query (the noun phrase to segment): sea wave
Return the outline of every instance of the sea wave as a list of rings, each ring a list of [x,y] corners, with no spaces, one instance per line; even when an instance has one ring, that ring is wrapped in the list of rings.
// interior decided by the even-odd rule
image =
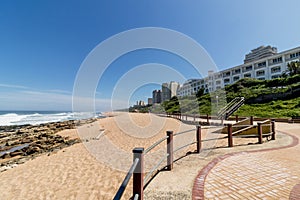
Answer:
[[[0,114],[0,126],[22,125],[27,124],[36,125],[44,123],[56,122],[69,120],[88,119],[86,118],[100,117],[103,115],[99,114],[83,112],[70,112],[50,113],[41,113],[37,112],[31,113],[26,113],[22,112],[22,113],[11,112],[11,113]]]

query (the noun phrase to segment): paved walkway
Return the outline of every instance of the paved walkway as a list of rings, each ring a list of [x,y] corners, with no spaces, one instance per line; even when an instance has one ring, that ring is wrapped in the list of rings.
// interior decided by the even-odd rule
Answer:
[[[215,159],[202,169],[195,180],[193,191],[193,199],[294,199],[292,200],[300,199],[300,146],[299,142],[300,136],[300,124],[292,124],[276,123],[277,127],[276,129],[292,136],[293,142],[287,146],[265,150],[260,150],[237,153],[226,154]]]

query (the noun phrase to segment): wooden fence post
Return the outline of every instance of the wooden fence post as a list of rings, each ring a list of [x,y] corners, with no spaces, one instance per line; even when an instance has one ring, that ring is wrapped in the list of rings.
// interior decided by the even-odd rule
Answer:
[[[228,124],[227,127],[228,125],[228,147],[233,147],[233,143],[232,130],[232,124]]]
[[[257,123],[258,125],[258,129],[257,127],[258,131],[258,143],[261,144],[262,144],[262,124],[261,123]]]
[[[139,196],[138,200],[143,200],[143,196],[144,178],[144,148],[134,148],[132,152],[133,152],[133,159],[134,161],[137,157],[139,160],[139,161],[134,171],[133,178],[133,196],[136,194],[140,195]]]
[[[207,114],[206,118],[207,116],[207,122],[209,125],[209,115]]]
[[[238,122],[238,115],[236,115],[235,118],[236,122]]]
[[[188,115],[186,113],[186,122],[187,120]]]
[[[197,126],[196,134],[197,146],[197,151],[195,152],[200,153],[202,144],[201,137],[201,126]]]
[[[253,125],[253,116],[250,116],[250,125]]]
[[[275,140],[275,120],[273,119],[272,118],[271,125],[272,136],[271,139],[274,140]]]
[[[193,120],[195,123],[195,115],[197,114],[194,114],[193,116]]]
[[[167,169],[171,171],[173,168],[173,131],[167,131],[167,137],[168,135],[167,142],[167,155],[168,153],[167,162]]]

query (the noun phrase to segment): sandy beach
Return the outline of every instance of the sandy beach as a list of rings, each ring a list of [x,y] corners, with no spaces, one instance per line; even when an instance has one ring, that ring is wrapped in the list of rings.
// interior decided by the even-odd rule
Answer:
[[[152,114],[124,113],[118,113],[111,117],[104,118],[92,123],[81,126],[76,129],[62,130],[58,135],[72,139],[79,138],[82,142],[73,145],[51,154],[44,154],[17,166],[12,169],[0,173],[0,199],[112,199],[124,178],[132,162],[132,149],[137,146],[146,148],[166,135],[167,129],[175,132],[192,130],[186,134],[178,135],[174,140],[174,149],[195,140],[195,126],[183,124],[175,119],[160,117]],[[185,156],[187,152],[193,152],[196,148],[194,144],[175,153],[175,159],[182,158],[175,162],[173,172],[160,172],[145,189],[145,199],[166,199],[170,198],[179,199],[190,199],[193,181],[199,170],[211,160],[217,156],[230,152],[284,145],[288,144],[291,140],[287,135],[279,134],[276,141],[266,143],[262,145],[255,145],[258,139],[242,139],[236,138],[234,142],[235,148],[227,148],[227,139],[218,139],[225,136],[221,134],[210,134],[214,129],[202,129],[203,139],[212,139],[203,144],[203,151],[199,154],[192,154]],[[166,144],[164,142],[145,156],[146,173],[147,173],[166,152]],[[131,180],[122,199],[130,199],[132,192],[132,183]],[[161,168],[167,163],[163,162]]]
[[[0,173],[0,199],[112,199],[124,177],[132,161],[132,149],[138,146],[147,147],[165,135],[166,130],[172,130],[176,131],[189,129],[194,127],[187,125],[183,125],[178,121],[174,119],[168,119],[146,114],[129,114],[130,117],[120,114],[117,116],[100,119],[92,124],[85,125],[77,129],[67,130],[58,133],[59,135],[66,136],[73,138],[80,137],[84,142],[66,148],[50,155],[43,155],[36,158],[7,171]],[[131,185],[129,185],[124,195],[124,199],[130,198],[131,192]],[[98,158],[100,156],[106,157],[104,159]],[[102,131],[104,133],[97,138]],[[138,138],[138,134],[144,135]],[[154,150],[154,154],[160,150]],[[113,143],[114,148],[110,148]],[[155,128],[159,125],[159,129]],[[153,131],[156,131],[153,136]]]

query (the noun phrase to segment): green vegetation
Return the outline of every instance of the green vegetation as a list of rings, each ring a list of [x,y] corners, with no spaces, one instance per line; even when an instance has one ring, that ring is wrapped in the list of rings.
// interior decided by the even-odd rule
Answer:
[[[288,67],[289,74],[292,76],[300,73],[300,62],[298,61],[294,62],[288,63],[287,67]]]
[[[251,116],[251,115],[259,117],[271,117],[269,118],[276,117],[276,118],[283,117],[299,117],[300,115],[300,97],[297,98],[288,100],[282,100],[272,101],[268,103],[260,104],[246,104],[239,109],[235,114],[237,114],[241,116]]]
[[[133,105],[135,106],[131,106],[129,109],[129,112],[135,112],[144,113],[148,113],[150,108],[151,108],[151,105],[147,105],[143,106],[139,105]]]
[[[231,85],[226,86],[225,90],[218,90],[209,94],[203,94],[202,90],[194,96],[189,96],[181,98],[173,97],[170,101],[165,101],[162,105],[166,113],[182,113],[195,114],[193,113],[202,114],[210,114],[215,115],[219,109],[226,105],[226,103],[237,97],[245,96],[245,105],[240,108],[235,114],[243,116],[248,116],[252,115],[258,117],[300,117],[300,67],[298,67],[296,73],[289,72],[290,76],[269,80],[260,80],[248,78],[242,79]],[[289,70],[295,70],[295,68],[290,67]]]

